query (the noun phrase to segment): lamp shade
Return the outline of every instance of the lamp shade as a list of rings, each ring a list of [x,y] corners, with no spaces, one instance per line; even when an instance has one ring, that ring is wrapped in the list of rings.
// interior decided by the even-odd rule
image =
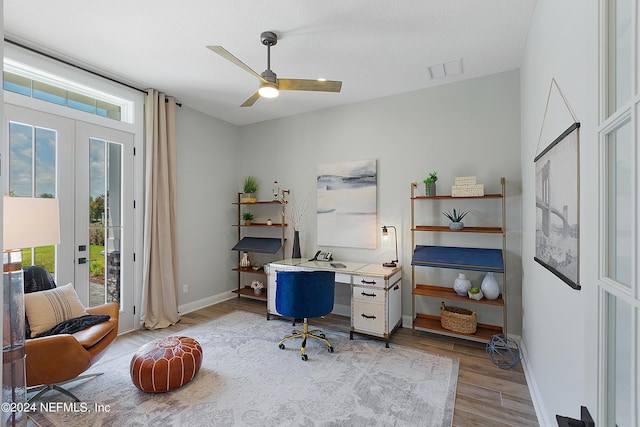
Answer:
[[[3,249],[16,249],[54,245],[60,243],[60,235],[58,205],[58,200],[53,198],[3,197]]]

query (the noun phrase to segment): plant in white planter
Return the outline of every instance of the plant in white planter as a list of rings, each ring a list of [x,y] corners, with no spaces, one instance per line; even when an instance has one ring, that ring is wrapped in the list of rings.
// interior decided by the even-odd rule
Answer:
[[[465,211],[459,210],[458,212],[455,208],[451,211],[442,211],[442,214],[450,220],[449,227],[450,230],[461,230],[464,228],[464,224],[461,220],[472,211]]]

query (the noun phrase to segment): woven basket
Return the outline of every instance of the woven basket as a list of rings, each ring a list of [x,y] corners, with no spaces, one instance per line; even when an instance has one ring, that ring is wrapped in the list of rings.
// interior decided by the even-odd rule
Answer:
[[[445,329],[458,333],[465,334],[472,334],[476,332],[477,326],[477,315],[475,311],[468,310],[463,308],[446,306],[444,302],[442,302],[440,310],[441,318],[441,326]]]

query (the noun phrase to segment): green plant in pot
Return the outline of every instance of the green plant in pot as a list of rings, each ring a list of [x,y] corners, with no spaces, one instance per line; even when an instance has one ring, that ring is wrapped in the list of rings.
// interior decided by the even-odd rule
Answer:
[[[252,220],[254,219],[254,215],[253,214],[249,212],[246,212],[242,214],[241,219],[243,220],[245,225],[250,225]]]
[[[458,210],[454,209],[450,211],[442,211],[442,214],[450,220],[449,227],[450,230],[461,230],[464,228],[464,224],[461,220],[472,211],[466,211]]]
[[[436,182],[438,179],[437,173],[436,171],[429,173],[428,177],[423,180],[423,181],[425,185],[425,196],[430,197],[434,197],[436,194]]]
[[[242,203],[255,203],[256,199],[255,194],[258,189],[258,182],[256,177],[250,176],[246,176],[243,182],[243,190]]]

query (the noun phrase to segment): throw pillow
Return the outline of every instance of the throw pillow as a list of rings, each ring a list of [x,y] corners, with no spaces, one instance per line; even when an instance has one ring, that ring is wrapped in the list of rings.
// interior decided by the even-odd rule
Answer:
[[[49,290],[31,293],[24,295],[25,303],[25,309],[31,331],[32,338],[43,332],[47,331],[61,322],[88,314],[80,301],[71,282],[69,284]]]

